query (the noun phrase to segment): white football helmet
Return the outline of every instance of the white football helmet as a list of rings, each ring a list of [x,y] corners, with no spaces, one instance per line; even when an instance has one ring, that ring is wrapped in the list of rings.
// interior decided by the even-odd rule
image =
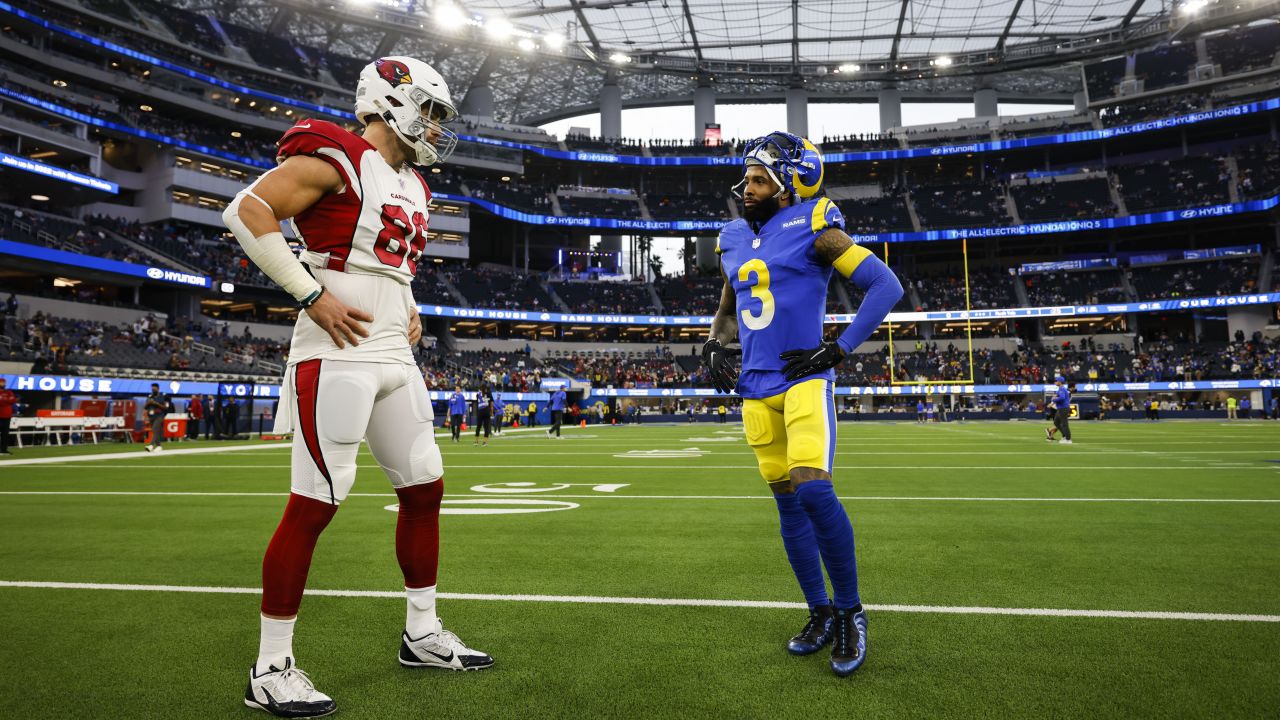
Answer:
[[[407,144],[416,150],[416,164],[427,166],[442,162],[452,154],[458,141],[457,134],[442,126],[458,116],[444,78],[427,63],[405,56],[379,58],[366,66],[359,75],[356,94],[355,113],[362,124],[367,124],[370,115],[379,117]],[[428,139],[433,133],[436,137],[433,143]]]

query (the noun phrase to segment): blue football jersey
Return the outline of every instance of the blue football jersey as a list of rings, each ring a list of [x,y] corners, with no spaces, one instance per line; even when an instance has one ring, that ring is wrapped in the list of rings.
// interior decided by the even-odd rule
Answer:
[[[722,229],[717,246],[723,270],[735,292],[739,335],[743,349],[742,369],[736,391],[744,397],[761,398],[777,395],[798,382],[815,378],[835,379],[833,370],[788,383],[781,371],[785,364],[778,355],[789,350],[813,348],[822,342],[827,290],[833,266],[817,256],[813,243],[828,228],[844,229],[844,220],[837,206],[826,197],[781,209],[757,231],[744,219],[735,220]]]

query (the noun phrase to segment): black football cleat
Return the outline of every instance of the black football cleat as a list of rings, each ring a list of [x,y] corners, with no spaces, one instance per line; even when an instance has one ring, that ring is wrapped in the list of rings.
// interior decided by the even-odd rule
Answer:
[[[829,604],[811,607],[809,620],[800,633],[790,639],[787,645],[787,651],[794,655],[803,656],[817,652],[831,641],[834,615],[834,606]]]
[[[867,615],[860,604],[854,608],[835,610],[833,626],[834,641],[830,664],[833,671],[838,677],[848,677],[865,662],[867,649]]]

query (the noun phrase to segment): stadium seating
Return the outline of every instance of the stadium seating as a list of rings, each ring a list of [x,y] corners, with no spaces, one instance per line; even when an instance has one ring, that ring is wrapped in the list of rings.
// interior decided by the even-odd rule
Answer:
[[[566,375],[587,380],[596,386],[622,388],[657,388],[688,387],[694,377],[699,377],[696,370],[692,374],[675,361],[669,349],[639,353],[634,351],[600,352],[589,354],[574,354],[553,360]]]
[[[560,197],[559,202],[560,206],[565,215],[569,216],[610,217],[637,217],[639,213],[639,205],[635,199],[622,199],[598,197]]]
[[[1054,181],[1011,186],[1010,190],[1013,196],[1021,218],[1025,222],[1035,222],[1052,220],[1112,217],[1119,211],[1111,197],[1108,180],[1100,178],[1086,178],[1077,180],[1058,182]]]
[[[641,283],[597,282],[571,282],[557,282],[551,287],[572,312],[587,313],[629,313],[650,314],[657,311],[649,285]]]
[[[924,311],[943,310],[962,310],[966,307],[964,274],[962,268],[951,268],[945,272],[932,277],[920,277],[910,280],[922,304],[916,309]],[[969,277],[969,307],[976,309],[1017,307],[1018,303],[1013,288],[1012,279],[1006,270],[971,270]]]
[[[650,193],[645,195],[645,204],[654,219],[728,219],[729,211],[725,196],[721,194],[708,196],[703,195],[670,194],[662,193]]]
[[[545,373],[542,364],[529,353],[517,351],[496,351],[485,348],[479,350],[437,351],[429,354],[420,364],[430,389],[450,390],[459,385],[469,389],[475,389],[486,386],[494,390],[517,392],[538,391]]]
[[[1236,152],[1239,175],[1238,189],[1242,199],[1256,199],[1273,197],[1280,193],[1280,149],[1273,146],[1269,147],[1254,145]]]
[[[912,199],[923,226],[938,228],[995,225],[1006,225],[1011,223],[1000,188],[994,184],[977,182],[966,184],[949,184],[923,185],[911,189]]]
[[[1021,279],[1025,286],[1029,300],[1033,306],[1057,306],[1064,305],[1125,302],[1129,301],[1120,272],[1114,269],[1090,271],[1059,272],[1024,274]]]
[[[549,214],[551,210],[551,202],[546,188],[523,182],[505,182],[472,178],[465,178],[464,182],[470,196],[491,201],[501,205],[528,212]]]
[[[841,199],[838,204],[845,218],[847,231],[851,234],[873,234],[889,232],[908,232],[913,230],[905,200],[900,194],[890,194],[877,198]]]
[[[255,337],[248,333],[232,334],[227,323],[208,319],[192,322],[164,322],[151,315],[142,315],[132,324],[117,324],[56,317],[39,312],[25,320],[11,317],[6,319],[4,333],[17,346],[34,357],[38,366],[51,374],[77,374],[76,367],[135,368],[247,374],[278,375],[287,353],[287,343]],[[262,361],[273,363],[276,367],[264,367]]]
[[[485,267],[476,267],[468,269],[451,269],[446,271],[454,284],[473,306],[489,308],[537,310],[547,311],[557,309],[535,276],[526,276],[514,270],[501,271]]]
[[[1200,262],[1132,268],[1128,271],[1130,279],[1140,299],[1188,297],[1206,297],[1248,293],[1257,291],[1258,265],[1256,258],[1232,258]]]
[[[718,275],[695,275],[691,276],[672,276],[661,278],[653,284],[663,303],[665,314],[682,314],[707,316],[714,315],[718,307],[724,280]]]
[[[1230,175],[1224,159],[1215,157],[1194,156],[1185,158],[1120,166],[1115,171],[1118,187],[1130,212],[1197,207],[1229,202],[1229,187]]]

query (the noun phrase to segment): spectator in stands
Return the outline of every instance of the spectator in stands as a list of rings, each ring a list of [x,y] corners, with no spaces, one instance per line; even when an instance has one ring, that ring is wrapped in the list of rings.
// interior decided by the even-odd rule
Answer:
[[[10,293],[4,305],[4,313],[6,317],[12,317],[16,318],[18,309],[18,302],[14,293]]]
[[[9,455],[10,433],[10,426],[14,411],[14,406],[19,402],[16,394],[7,389],[7,382],[4,378],[0,378],[0,455]]]

